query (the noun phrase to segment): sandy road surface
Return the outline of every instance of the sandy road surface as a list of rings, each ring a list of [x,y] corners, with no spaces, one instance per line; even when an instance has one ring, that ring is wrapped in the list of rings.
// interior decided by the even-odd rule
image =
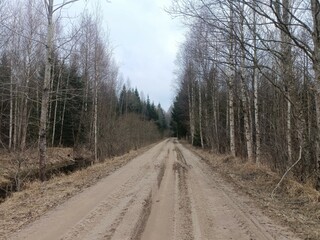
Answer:
[[[128,164],[102,180],[97,184],[89,188],[48,213],[21,231],[10,237],[10,239],[28,239],[32,240],[41,239],[49,240],[64,239],[86,239],[90,240],[109,239],[121,240],[126,239],[160,240],[173,239],[189,240],[196,239],[208,239],[225,240],[230,239],[245,240],[298,239],[290,232],[274,223],[249,204],[250,200],[238,194],[216,174],[209,170],[208,166],[195,155],[174,140],[170,139],[162,142],[143,154],[134,159]]]

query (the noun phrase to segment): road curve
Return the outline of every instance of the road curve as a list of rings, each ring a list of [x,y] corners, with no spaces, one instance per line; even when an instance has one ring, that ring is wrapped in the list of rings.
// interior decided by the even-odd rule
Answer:
[[[123,240],[127,239],[158,240],[175,239],[180,240],[207,239],[224,240],[228,239],[247,240],[272,240],[299,239],[286,229],[274,223],[257,209],[246,203],[250,200],[238,194],[214,172],[197,156],[173,139],[167,139],[134,159],[129,163],[91,187],[49,212],[25,228],[11,236],[7,239],[54,240],[59,239],[68,240],[77,239],[95,240],[106,239]]]

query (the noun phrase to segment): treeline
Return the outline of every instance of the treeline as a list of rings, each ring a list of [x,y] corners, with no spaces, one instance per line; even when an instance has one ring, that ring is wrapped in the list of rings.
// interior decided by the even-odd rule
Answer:
[[[142,116],[142,119],[154,122],[157,126],[160,132],[163,134],[168,130],[167,119],[166,114],[159,103],[156,107],[154,102],[150,102],[149,96],[147,96],[147,100],[141,100],[139,93],[137,88],[133,89],[129,89],[124,85],[121,91],[119,99],[119,110],[120,114],[125,115],[129,113],[134,113]]]
[[[182,17],[189,29],[186,39],[178,57],[177,92],[172,111],[172,127],[176,136],[189,139],[194,145],[210,148],[219,153],[225,153],[246,158],[251,162],[258,164],[262,163],[282,173],[292,166],[294,177],[303,182],[312,181],[319,190],[320,186],[320,44],[320,5],[318,0],[299,1],[283,0],[248,0],[206,0],[202,1],[184,0],[174,0],[170,11],[172,15]]]
[[[156,107],[149,99],[145,100],[140,98],[137,90],[128,89],[120,83],[118,67],[113,59],[112,50],[98,16],[85,12],[76,18],[67,18],[67,9],[72,9],[74,1],[63,1],[55,4],[52,0],[47,1],[29,0],[15,0],[13,1],[1,1],[0,6],[0,142],[0,148],[15,152],[23,152],[28,148],[40,148],[40,157],[45,155],[46,147],[66,146],[85,149],[92,152],[96,161],[110,155],[117,155],[160,139],[167,128],[163,110],[160,105]],[[45,169],[44,161],[39,167]]]

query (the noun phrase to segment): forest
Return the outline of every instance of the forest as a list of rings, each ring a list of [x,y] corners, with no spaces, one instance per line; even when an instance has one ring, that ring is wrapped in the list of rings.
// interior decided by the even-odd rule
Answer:
[[[188,139],[193,145],[211,149],[217,153],[241,157],[254,164],[267,166],[281,174],[289,172],[300,182],[308,182],[320,190],[320,20],[320,4],[318,0],[303,1],[285,0],[204,0],[200,1],[188,0],[174,0],[171,8],[166,10],[174,17],[181,18],[188,29],[187,37],[181,47],[177,61],[176,95],[173,106],[171,123],[175,136]]]
[[[143,240],[184,239],[260,239],[320,240],[320,0],[43,0],[0,0],[0,239],[139,239]],[[130,82],[130,76],[123,76],[121,66],[130,73],[134,83],[153,88],[165,107],[168,94],[162,90],[172,71],[173,94],[171,106],[167,112],[153,98]],[[115,44],[126,45],[118,55],[103,17],[109,14],[101,8],[115,4],[108,19],[115,33],[121,32]],[[176,25],[170,23],[177,19],[186,36],[182,39]],[[81,9],[74,6],[83,4]]]
[[[0,1],[0,144],[1,152],[9,152],[19,160],[11,160],[19,165],[25,164],[24,157],[27,150],[39,151],[39,158],[40,178],[44,180],[47,157],[47,148],[60,147],[70,147],[76,149],[83,149],[91,154],[94,162],[102,160],[109,156],[119,155],[161,139],[164,135],[167,128],[165,113],[160,104],[156,105],[128,83],[124,84],[123,78],[113,56],[112,48],[101,19],[98,13],[91,13],[87,10],[75,17],[69,16],[64,9],[72,9],[74,1],[62,1],[55,3],[51,0],[47,1],[29,0],[15,0],[13,1]]]

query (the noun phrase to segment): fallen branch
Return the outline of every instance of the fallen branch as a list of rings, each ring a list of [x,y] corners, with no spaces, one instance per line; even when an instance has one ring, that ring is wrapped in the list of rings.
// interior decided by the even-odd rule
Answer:
[[[271,194],[271,198],[274,199],[275,192],[280,186],[286,176],[291,170],[291,169],[295,167],[301,159],[302,155],[302,146],[300,145],[299,151],[299,155],[298,159],[293,165],[288,168],[284,174],[281,179],[273,190]]]

